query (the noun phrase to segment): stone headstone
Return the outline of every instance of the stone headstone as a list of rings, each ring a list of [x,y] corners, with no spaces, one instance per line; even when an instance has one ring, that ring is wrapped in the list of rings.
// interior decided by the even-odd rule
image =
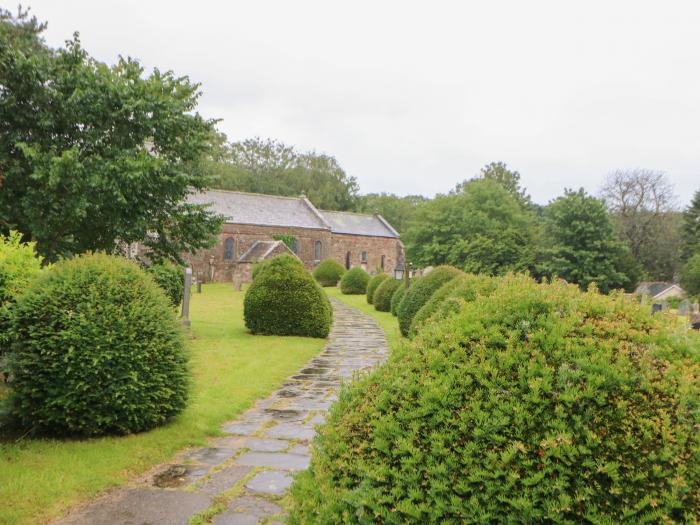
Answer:
[[[659,303],[655,303],[653,304],[652,305],[652,315],[662,311],[664,307],[663,304]]]
[[[679,315],[684,316],[689,315],[691,312],[691,307],[690,303],[687,299],[680,302],[678,310]]]

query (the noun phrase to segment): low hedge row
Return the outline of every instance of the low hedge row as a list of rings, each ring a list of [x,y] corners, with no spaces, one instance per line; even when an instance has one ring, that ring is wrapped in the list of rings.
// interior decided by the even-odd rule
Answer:
[[[394,294],[398,288],[403,287],[403,282],[395,279],[385,279],[376,289],[373,296],[373,303],[377,311],[389,312],[391,308],[391,301]]]
[[[402,300],[405,295],[407,289],[403,285],[402,287],[397,288],[393,295],[392,295],[390,307],[390,311],[393,316],[397,316],[398,314],[397,310]]]
[[[379,273],[371,278],[367,284],[366,293],[367,304],[373,304],[374,294],[379,285],[387,279],[389,279],[389,275],[383,273]]]
[[[627,524],[696,523],[700,514],[700,337],[681,331],[671,317],[650,316],[647,310],[621,296],[604,296],[559,282],[543,285],[521,275],[498,279],[490,295],[472,294],[473,301],[461,300],[460,310],[442,321],[427,323],[413,340],[404,340],[381,368],[344,388],[316,439],[310,468],[294,478],[290,523],[430,523],[623,523]]]

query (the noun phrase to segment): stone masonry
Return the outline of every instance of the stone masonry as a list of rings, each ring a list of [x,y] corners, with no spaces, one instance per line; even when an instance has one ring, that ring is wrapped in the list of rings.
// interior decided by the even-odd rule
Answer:
[[[341,382],[370,369],[384,361],[388,352],[384,333],[369,316],[336,300],[332,300],[334,311],[334,323],[328,342],[323,351],[268,398],[260,400],[239,418],[222,426],[223,437],[212,440],[209,446],[185,451],[168,464],[158,466],[133,485],[112,492],[58,520],[55,525],[185,525],[193,517],[199,515],[204,521],[219,525],[277,524],[284,523],[285,513],[282,499],[292,482],[294,473],[307,468],[310,462],[310,448],[316,425],[324,422],[329,407],[335,399]]]

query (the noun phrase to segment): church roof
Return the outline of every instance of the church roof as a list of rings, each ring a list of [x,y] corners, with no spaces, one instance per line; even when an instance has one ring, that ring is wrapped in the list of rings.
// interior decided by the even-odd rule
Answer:
[[[210,190],[205,192],[193,193],[188,197],[188,202],[194,204],[208,204],[211,210],[224,216],[226,223],[321,229],[326,229],[334,233],[399,238],[398,232],[379,214],[370,215],[357,213],[319,210],[305,197],[287,197],[220,190]]]
[[[389,224],[385,219],[378,214],[372,215],[349,212],[327,211],[322,210],[321,213],[329,224],[333,233],[362,235],[367,236],[374,236],[398,238],[399,234]]]
[[[286,197],[218,190],[211,190],[204,192],[190,194],[188,202],[194,204],[209,204],[212,211],[223,215],[226,223],[231,223],[323,229],[328,229],[328,226],[308,200],[297,197]]]
[[[246,252],[239,257],[238,262],[258,262],[267,258],[275,251],[279,251],[286,252],[292,255],[296,256],[286,245],[283,241],[268,241],[257,240],[253,244]]]

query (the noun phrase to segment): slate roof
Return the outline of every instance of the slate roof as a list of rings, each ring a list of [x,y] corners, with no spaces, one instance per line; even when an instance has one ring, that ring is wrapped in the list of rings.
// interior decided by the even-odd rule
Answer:
[[[675,286],[677,286],[672,283],[664,282],[641,282],[637,288],[635,292],[640,295],[648,295],[653,298],[667,290]]]
[[[399,234],[379,215],[371,215],[348,212],[328,211],[321,210],[321,213],[329,224],[333,233],[362,235],[367,236],[374,236],[398,238]]]
[[[373,215],[345,212],[317,210],[305,197],[286,197],[221,190],[209,190],[211,191],[189,194],[188,202],[194,204],[208,204],[213,211],[224,216],[225,222],[230,223],[321,229],[329,230],[334,233],[399,238],[399,234],[384,218],[377,214]]]
[[[209,204],[212,210],[224,216],[226,222],[231,223],[323,229],[329,229],[315,209],[306,199],[297,197],[286,197],[218,190],[209,190],[211,191],[190,194],[187,202],[195,204]]]
[[[259,240],[254,242],[252,246],[244,253],[239,257],[238,262],[257,262],[263,260],[278,247],[282,247],[291,254],[294,255],[284,242],[279,240],[275,241],[263,241]]]

